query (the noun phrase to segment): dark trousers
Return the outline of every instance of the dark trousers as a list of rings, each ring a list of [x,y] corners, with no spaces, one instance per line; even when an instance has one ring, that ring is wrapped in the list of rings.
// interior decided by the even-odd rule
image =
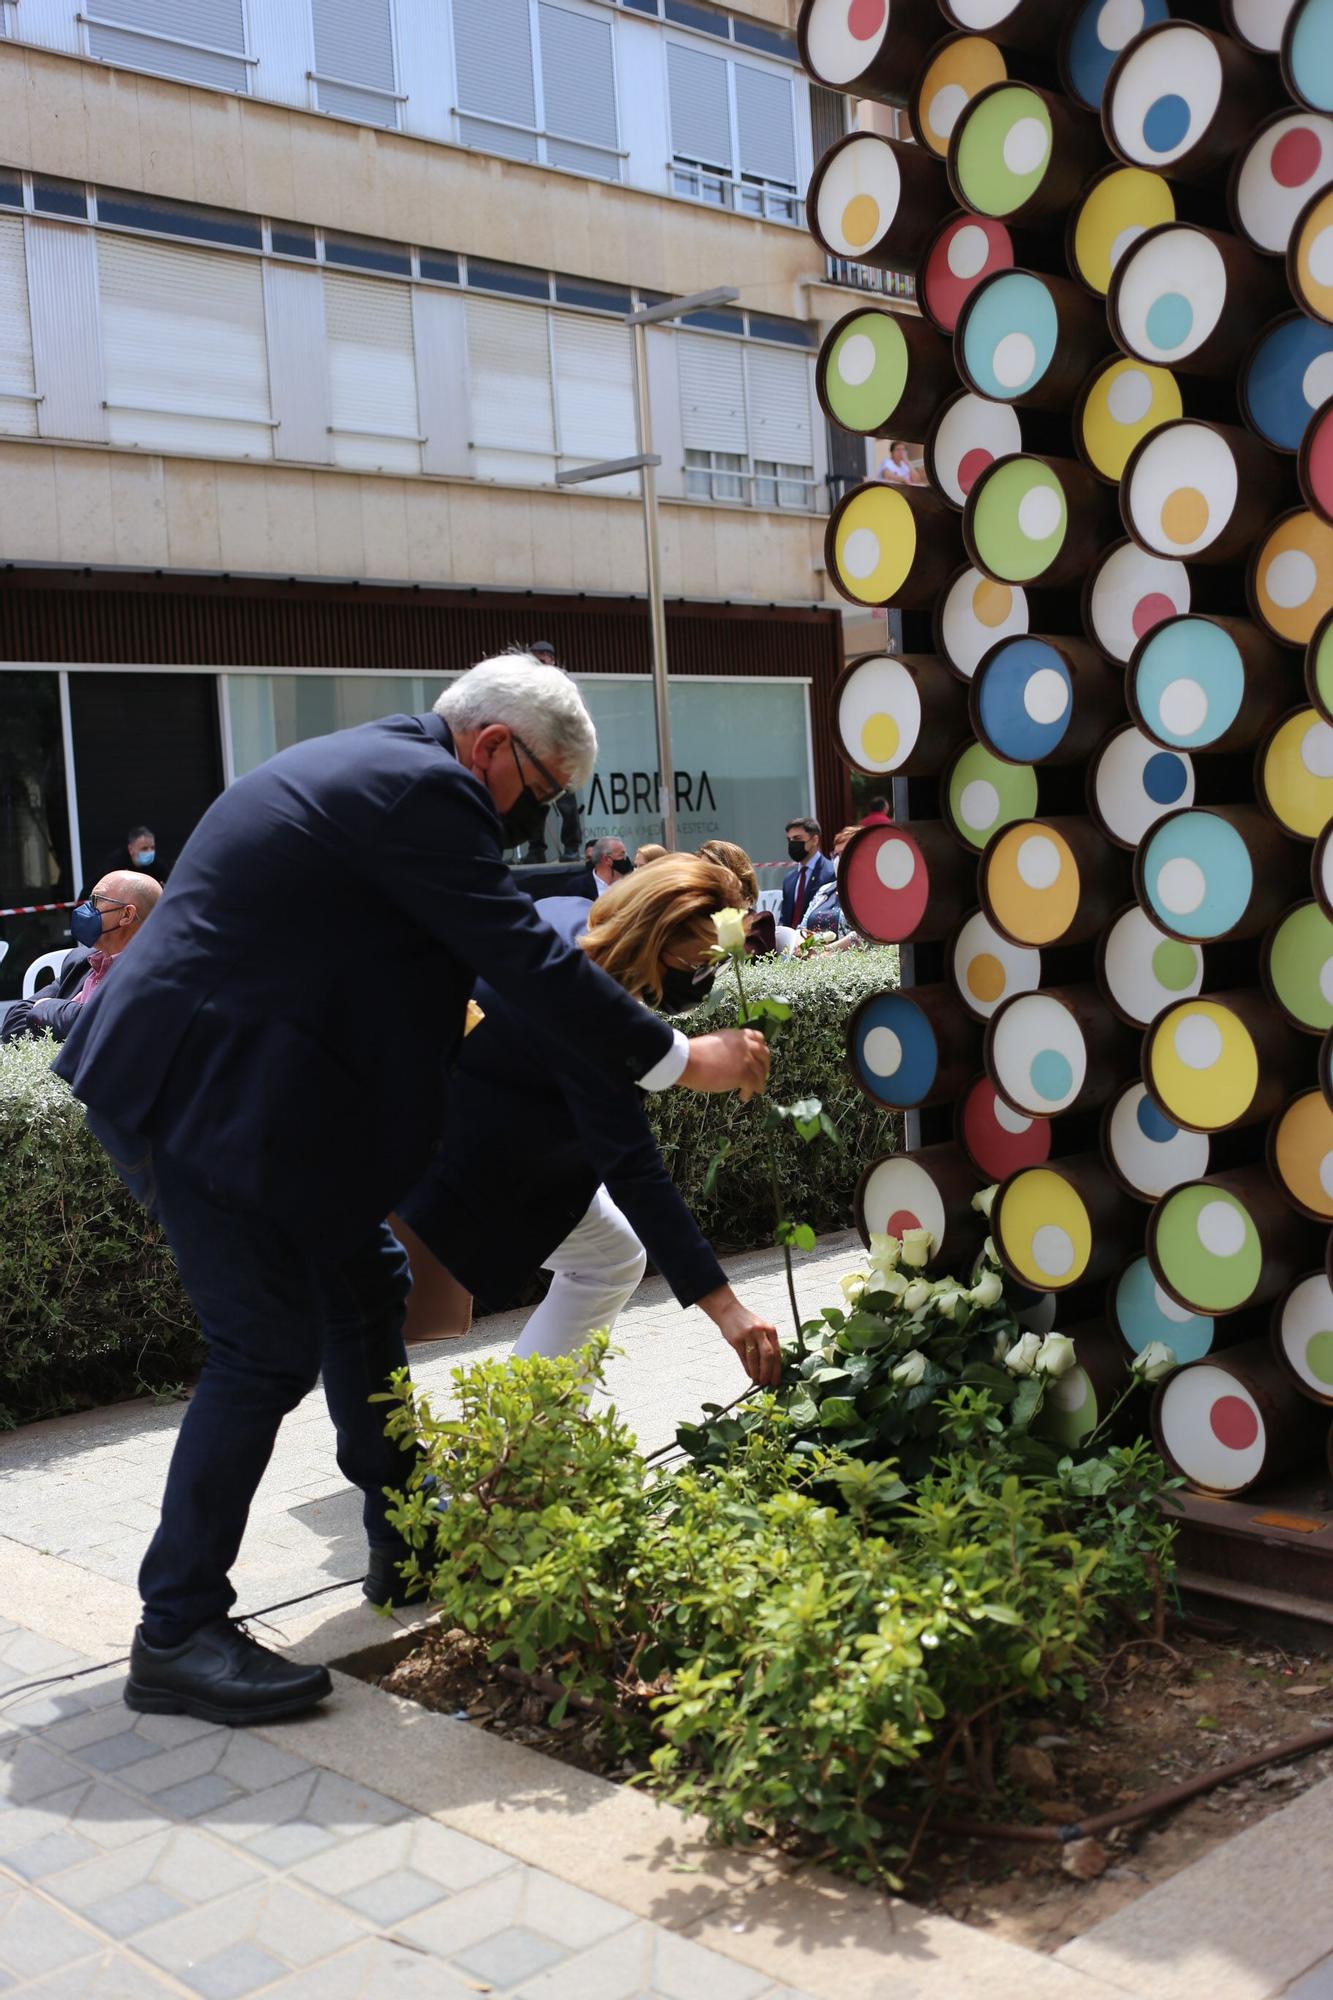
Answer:
[[[387,1406],[369,1401],[407,1361],[402,1332],[410,1281],[407,1256],[386,1224],[324,1255],[265,1217],[221,1207],[171,1160],[91,1116],[88,1121],[132,1193],[161,1223],[208,1343],[206,1359],[177,1438],[162,1504],[162,1519],[139,1572],[145,1635],[152,1644],[176,1645],[204,1623],[226,1614],[236,1599],[228,1575],[238,1553],[253,1498],[271,1456],[281,1421],[322,1378],[336,1434],[338,1467],[365,1495],[363,1518],[371,1547],[406,1552],[386,1518],[385,1488],[405,1488],[414,1457],[384,1438]]]

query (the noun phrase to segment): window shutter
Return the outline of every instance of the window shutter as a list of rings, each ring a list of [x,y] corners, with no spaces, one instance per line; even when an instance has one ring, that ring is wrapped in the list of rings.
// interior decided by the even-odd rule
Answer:
[[[452,0],[459,104],[462,110],[530,129],[526,131],[505,130],[504,125],[461,118],[463,144],[529,161],[537,160],[536,103],[528,0]]]
[[[546,131],[559,136],[548,139],[547,152],[549,163],[612,179],[620,178],[619,141],[611,23],[541,1],[539,12]],[[568,142],[575,140],[593,141],[600,150]]]
[[[667,44],[672,147],[674,155],[719,169],[730,170],[732,162],[730,107],[726,60],[673,41]]]
[[[106,393],[111,441],[222,456],[273,457],[261,260],[98,234],[98,264]]]
[[[796,163],[792,85],[789,77],[774,71],[738,62],[734,65],[740,168],[741,174],[796,187]]]
[[[390,0],[312,0],[315,58],[314,69],[321,80],[315,85],[320,110],[364,122],[397,129],[399,106],[394,97],[374,93],[396,91]],[[351,87],[359,84],[373,86],[373,91]]]
[[[831,147],[847,133],[849,101],[845,94],[813,83],[810,87],[810,100],[813,152],[814,159],[817,163]]]
[[[324,296],[334,463],[353,468],[420,472],[421,455],[410,288],[406,285],[325,273]]]
[[[557,312],[553,317],[556,359],[556,388],[559,438],[562,461],[574,463],[629,457],[637,451],[637,428],[629,334],[622,325]],[[599,482],[594,490],[603,494],[638,491],[637,473]]]
[[[31,400],[35,387],[23,221],[16,217],[0,217],[0,432],[35,436],[38,428],[36,403]]]
[[[118,26],[89,26],[89,49],[94,56],[139,70],[239,91],[249,90],[249,66],[241,59],[246,53],[243,0],[103,0],[96,10],[101,18]],[[132,33],[136,27],[174,40],[156,40]]]
[[[678,336],[683,442],[686,449],[746,454],[747,448],[744,372],[741,344],[723,339],[684,334]]]
[[[753,458],[810,467],[814,464],[810,396],[810,364],[807,355],[749,346],[745,351],[748,383],[750,453]]]
[[[477,476],[531,482],[553,477],[555,442],[548,317],[544,309],[489,299],[468,298],[466,304],[473,456]]]

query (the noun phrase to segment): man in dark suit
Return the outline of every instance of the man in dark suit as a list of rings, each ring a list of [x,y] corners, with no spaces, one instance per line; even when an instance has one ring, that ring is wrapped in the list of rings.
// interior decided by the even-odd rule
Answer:
[[[836,866],[819,850],[820,826],[815,819],[804,817],[788,821],[786,828],[788,854],[794,865],[785,876],[782,885],[781,924],[789,928],[798,928],[816,891],[826,883],[836,879]]]
[[[620,879],[634,871],[623,841],[617,836],[606,836],[589,843],[588,868],[572,875],[563,893],[595,902]]]
[[[28,1000],[11,1003],[0,1017],[0,1044],[50,1033],[62,1043],[121,953],[138,934],[161,895],[161,886],[154,878],[123,869],[104,876],[71,914],[71,932],[79,942],[67,955],[57,977]]]
[[[648,1088],[762,1089],[768,1069],[763,1040],[749,1031],[686,1042],[542,924],[501,859],[563,790],[592,770],[596,735],[572,681],[519,655],[484,663],[450,687],[432,714],[400,717],[297,745],[248,774],[213,803],[184,848],[128,983],[110,982],[79,1022],[56,1062],[127,1183],[159,1218],[205,1332],[208,1356],[176,1442],[159,1526],[139,1575],[145,1615],[134,1642],[126,1698],[132,1707],[234,1723],[272,1720],[311,1705],[331,1691],[327,1672],[273,1655],[226,1618],[235,1595],[227,1578],[281,1421],[322,1376],[345,1475],[364,1490],[366,1533],[381,1566],[403,1550],[382,1497],[409,1469],[369,1400],[405,1362],[406,1256],[382,1219],[418,1178],[441,1143],[448,1076],[477,974],[587,1063]]]

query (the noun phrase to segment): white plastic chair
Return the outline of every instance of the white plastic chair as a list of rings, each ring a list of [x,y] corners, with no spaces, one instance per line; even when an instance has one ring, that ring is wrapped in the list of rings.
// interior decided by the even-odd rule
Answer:
[[[29,1000],[36,996],[40,975],[50,972],[50,985],[59,979],[63,966],[71,948],[66,947],[41,956],[30,963],[24,974],[22,986],[22,999]]]
[[[780,915],[782,903],[782,895],[781,888],[775,889],[762,889],[759,894],[758,908],[772,913],[776,918]]]
[[[2,963],[7,956],[10,948],[8,941],[0,940],[0,963]]]

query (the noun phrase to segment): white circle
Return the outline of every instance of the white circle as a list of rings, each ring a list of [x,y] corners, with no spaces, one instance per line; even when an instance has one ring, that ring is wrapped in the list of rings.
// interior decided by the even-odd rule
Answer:
[[[1043,164],[1048,154],[1050,139],[1044,123],[1034,115],[1018,119],[1006,135],[1002,147],[1003,160],[1008,171],[1016,176],[1025,176],[1034,172]]]
[[[1112,270],[1123,255],[1145,232],[1145,225],[1131,224],[1122,229],[1113,240],[1110,248],[1109,259]]]
[[[1311,409],[1316,409],[1333,394],[1333,351],[1327,351],[1316,356],[1307,367],[1302,379],[1302,387],[1305,398]]]
[[[899,1069],[902,1059],[902,1048],[900,1040],[889,1028],[881,1025],[873,1028],[867,1033],[863,1045],[863,1058],[867,1066],[875,1075],[885,1078],[893,1076]]]
[[[994,1101],[994,1112],[997,1124],[1005,1131],[1015,1136],[1024,1134],[1032,1127],[1033,1119],[1023,1115],[1014,1110],[996,1094]]]
[[[1152,405],[1153,391],[1151,380],[1140,369],[1130,369],[1117,376],[1110,386],[1107,396],[1108,411],[1115,422],[1127,426],[1138,424],[1148,413]]]
[[[842,345],[839,351],[837,364],[839,377],[848,387],[860,387],[870,378],[876,363],[876,349],[869,335],[858,333],[850,336]]]
[[[927,122],[931,130],[943,140],[950,136],[959,116],[968,103],[968,94],[962,86],[956,83],[942,86],[931,99],[927,113]]]
[[[1064,1228],[1049,1223],[1039,1228],[1032,1237],[1032,1252],[1034,1260],[1041,1271],[1052,1278],[1064,1277],[1073,1266],[1075,1253],[1072,1240]]]
[[[858,581],[866,579],[873,574],[879,563],[881,554],[879,539],[873,531],[867,528],[858,528],[847,536],[842,555],[842,567],[848,576]]]
[[[881,884],[893,891],[901,891],[912,881],[916,866],[914,849],[903,840],[889,840],[878,848],[875,859],[876,874]]]
[[[1017,872],[1024,883],[1033,890],[1044,891],[1054,885],[1060,874],[1060,854],[1053,841],[1046,836],[1034,835],[1023,841],[1018,851],[1016,862]]]
[[[1325,780],[1333,777],[1333,727],[1321,720],[1311,724],[1302,740],[1300,749],[1301,761],[1308,772],[1317,779]]]
[[[1191,1311],[1181,1306],[1167,1295],[1160,1286],[1154,1282],[1153,1289],[1156,1306],[1163,1316],[1177,1324],[1185,1324],[1195,1316]]]
[[[1269,564],[1263,579],[1264,587],[1275,604],[1284,609],[1295,609],[1308,602],[1317,585],[1317,569],[1313,560],[1306,552],[1290,548],[1276,556]]]
[[[1245,1247],[1246,1227],[1244,1216],[1227,1201],[1209,1201],[1200,1210],[1196,1225],[1197,1234],[1202,1247],[1212,1255],[1222,1258],[1234,1257]]]
[[[969,224],[958,230],[948,244],[947,261],[952,276],[964,281],[976,276],[983,268],[989,255],[989,241],[985,231],[979,225]]]
[[[1027,538],[1035,542],[1044,541],[1057,531],[1060,524],[1060,497],[1051,487],[1043,485],[1032,488],[1024,497],[1018,507],[1017,517],[1020,530]]]
[[[1005,335],[997,344],[992,354],[992,368],[995,378],[1002,388],[1019,390],[1030,380],[1036,365],[1036,351],[1034,342],[1028,335],[1019,331],[1014,331]]]
[[[1333,224],[1319,231],[1309,246],[1307,260],[1311,276],[1318,285],[1325,286],[1333,284]]]
[[[1158,711],[1161,724],[1171,734],[1180,737],[1190,737],[1203,727],[1208,713],[1207,693],[1199,682],[1186,678],[1180,678],[1170,683],[1163,689],[1158,702]]]
[[[1207,884],[1205,875],[1198,863],[1187,857],[1177,857],[1165,863],[1160,870],[1157,879],[1157,892],[1161,905],[1172,914],[1179,916],[1191,915],[1200,908],[1206,894]]]
[[[1144,0],[1105,0],[1096,24],[1097,38],[1103,48],[1116,53],[1141,32],[1144,24]]]
[[[998,789],[990,781],[978,779],[970,782],[964,787],[959,800],[960,815],[965,825],[976,830],[988,829],[995,823],[1000,811],[1000,800]]]
[[[1324,1155],[1320,1162],[1319,1171],[1319,1177],[1321,1186],[1325,1195],[1333,1199],[1333,1150]]]
[[[1197,1071],[1211,1070],[1220,1061],[1223,1051],[1223,1037],[1218,1025],[1210,1016],[1191,1013],[1181,1019],[1174,1030],[1173,1039],[1176,1056],[1188,1067]]]
[[[1321,995],[1326,1002],[1333,1006],[1333,957],[1329,957],[1324,963],[1320,970],[1319,979],[1319,986]]]
[[[1024,686],[1023,697],[1024,708],[1029,718],[1039,725],[1053,725],[1064,715],[1069,705],[1069,689],[1062,675],[1053,668],[1041,668],[1030,677]]]

